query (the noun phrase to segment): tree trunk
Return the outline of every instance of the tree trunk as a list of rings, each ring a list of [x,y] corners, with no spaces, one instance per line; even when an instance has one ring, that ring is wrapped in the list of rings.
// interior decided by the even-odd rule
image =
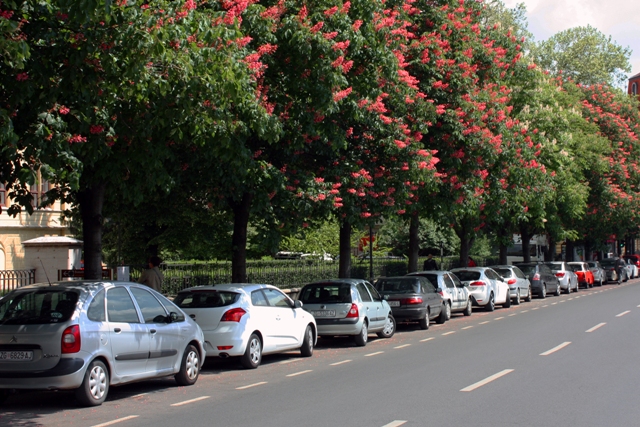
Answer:
[[[498,236],[499,248],[499,258],[498,265],[508,265],[508,256],[507,254],[508,250],[508,246],[507,241],[512,241],[512,237],[510,237],[510,231],[511,225],[506,223],[504,227],[499,227],[497,231]]]
[[[585,240],[584,243],[584,253],[583,257],[584,259],[583,261],[587,262],[592,260],[592,247],[593,247],[590,241]]]
[[[474,238],[469,235],[469,226],[463,221],[461,221],[460,225],[454,229],[460,240],[459,266],[464,267],[468,266],[469,261],[470,249],[473,243]]]
[[[250,209],[253,197],[253,195],[248,193],[244,193],[241,200],[236,202],[231,200],[229,202],[234,214],[234,227],[232,239],[232,268],[231,281],[234,283],[247,283],[246,262],[247,230],[248,226]]]
[[[526,263],[531,262],[530,243],[531,236],[529,228],[527,223],[522,222],[520,228],[521,233],[522,251],[523,261]]]
[[[340,225],[339,246],[339,267],[338,278],[351,278],[351,224],[344,220]]]
[[[419,216],[417,211],[411,217],[410,221],[409,236],[409,247],[408,272],[410,273],[418,271],[419,245]]]
[[[570,262],[574,261],[574,250],[575,242],[571,240],[567,240],[566,243],[566,262]]]
[[[90,280],[100,280],[102,277],[102,233],[103,219],[102,214],[106,187],[104,183],[99,183],[78,193],[78,203],[82,221],[84,249],[84,278]]]
[[[548,244],[547,248],[545,251],[544,261],[548,262],[555,261],[555,254],[556,256],[555,249],[556,243],[554,239],[551,235],[548,235]]]
[[[508,265],[508,261],[507,252],[508,248],[507,245],[500,241],[499,246],[499,259],[498,264],[501,265]]]

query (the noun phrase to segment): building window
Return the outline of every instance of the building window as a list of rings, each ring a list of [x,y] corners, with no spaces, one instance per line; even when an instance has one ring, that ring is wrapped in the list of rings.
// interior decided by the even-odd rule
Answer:
[[[633,95],[637,95],[637,83],[635,82],[633,82],[631,86],[631,91]]]
[[[0,207],[6,206],[6,191],[5,186],[4,184],[0,184]]]
[[[46,193],[49,189],[49,184],[47,180],[42,180],[37,183],[30,186],[30,191],[32,195],[32,205],[34,208],[45,207],[49,204],[46,199]]]

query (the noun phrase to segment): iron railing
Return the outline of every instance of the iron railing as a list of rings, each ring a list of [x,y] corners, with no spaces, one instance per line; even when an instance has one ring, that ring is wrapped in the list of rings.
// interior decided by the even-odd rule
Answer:
[[[35,283],[35,269],[30,270],[0,270],[0,295],[19,287]]]

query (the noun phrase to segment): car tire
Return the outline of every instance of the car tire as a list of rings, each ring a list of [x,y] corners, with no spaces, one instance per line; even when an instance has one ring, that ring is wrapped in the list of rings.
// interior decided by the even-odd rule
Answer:
[[[449,321],[451,318],[452,312],[451,305],[449,302],[445,304],[446,320],[447,321]]]
[[[493,312],[495,309],[495,302],[494,295],[492,292],[490,295],[489,301],[485,306],[485,310],[489,312]]]
[[[303,343],[300,349],[300,352],[303,357],[310,357],[313,355],[314,347],[314,335],[312,327],[309,325],[305,329]]]
[[[464,311],[463,310],[463,315],[466,316],[470,316],[472,313],[472,304],[470,300],[468,300],[467,303],[467,305]]]
[[[561,294],[561,289],[559,284],[557,284],[556,291],[554,292],[554,296],[560,296]]]
[[[509,292],[510,291],[507,291],[507,295],[506,300],[502,305],[503,308],[510,308],[511,306],[511,298]]]
[[[598,285],[600,287],[604,286],[603,285],[603,279],[601,278]]]
[[[519,305],[521,304],[520,289],[518,289],[516,295],[516,296],[513,301],[514,306],[515,305]]]
[[[256,369],[260,365],[262,356],[262,343],[260,338],[257,334],[253,333],[250,337],[244,354],[240,357],[240,362],[242,366],[248,369]]]
[[[387,338],[385,339],[391,338],[394,334],[396,330],[396,325],[395,318],[390,314],[389,314],[385,323],[385,325],[382,331],[376,333],[379,338]]]
[[[440,314],[436,320],[437,323],[439,324],[443,324],[445,323],[447,319],[446,312],[446,307],[449,305],[446,303],[445,302],[441,308]]]
[[[567,287],[566,293],[569,294],[571,293],[571,287],[570,282]]]
[[[80,387],[75,390],[75,398],[84,406],[99,406],[104,402],[108,394],[110,381],[109,377],[109,373],[104,363],[99,360],[95,360],[90,363],[85,373],[83,381]]]
[[[419,325],[422,330],[428,330],[430,325],[430,320],[429,318],[430,314],[428,310],[424,318],[419,320]]]
[[[201,363],[199,353],[197,349],[194,345],[188,345],[184,352],[179,372],[174,377],[179,386],[189,386],[195,384],[199,376]]]
[[[545,299],[546,297],[546,284],[543,284],[541,291],[539,295],[540,300],[541,299]]]
[[[525,297],[524,301],[527,302],[531,302],[532,298],[532,290],[530,285],[528,288],[528,293],[527,297]]]
[[[364,346],[367,344],[368,338],[368,328],[366,320],[363,323],[362,329],[358,335],[354,336],[354,340],[356,345],[359,346]]]

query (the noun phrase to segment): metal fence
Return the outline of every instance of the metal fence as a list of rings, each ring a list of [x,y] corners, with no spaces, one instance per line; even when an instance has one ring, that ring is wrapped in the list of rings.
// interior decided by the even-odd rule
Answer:
[[[30,270],[0,270],[0,295],[19,287],[35,283],[35,269]]]

